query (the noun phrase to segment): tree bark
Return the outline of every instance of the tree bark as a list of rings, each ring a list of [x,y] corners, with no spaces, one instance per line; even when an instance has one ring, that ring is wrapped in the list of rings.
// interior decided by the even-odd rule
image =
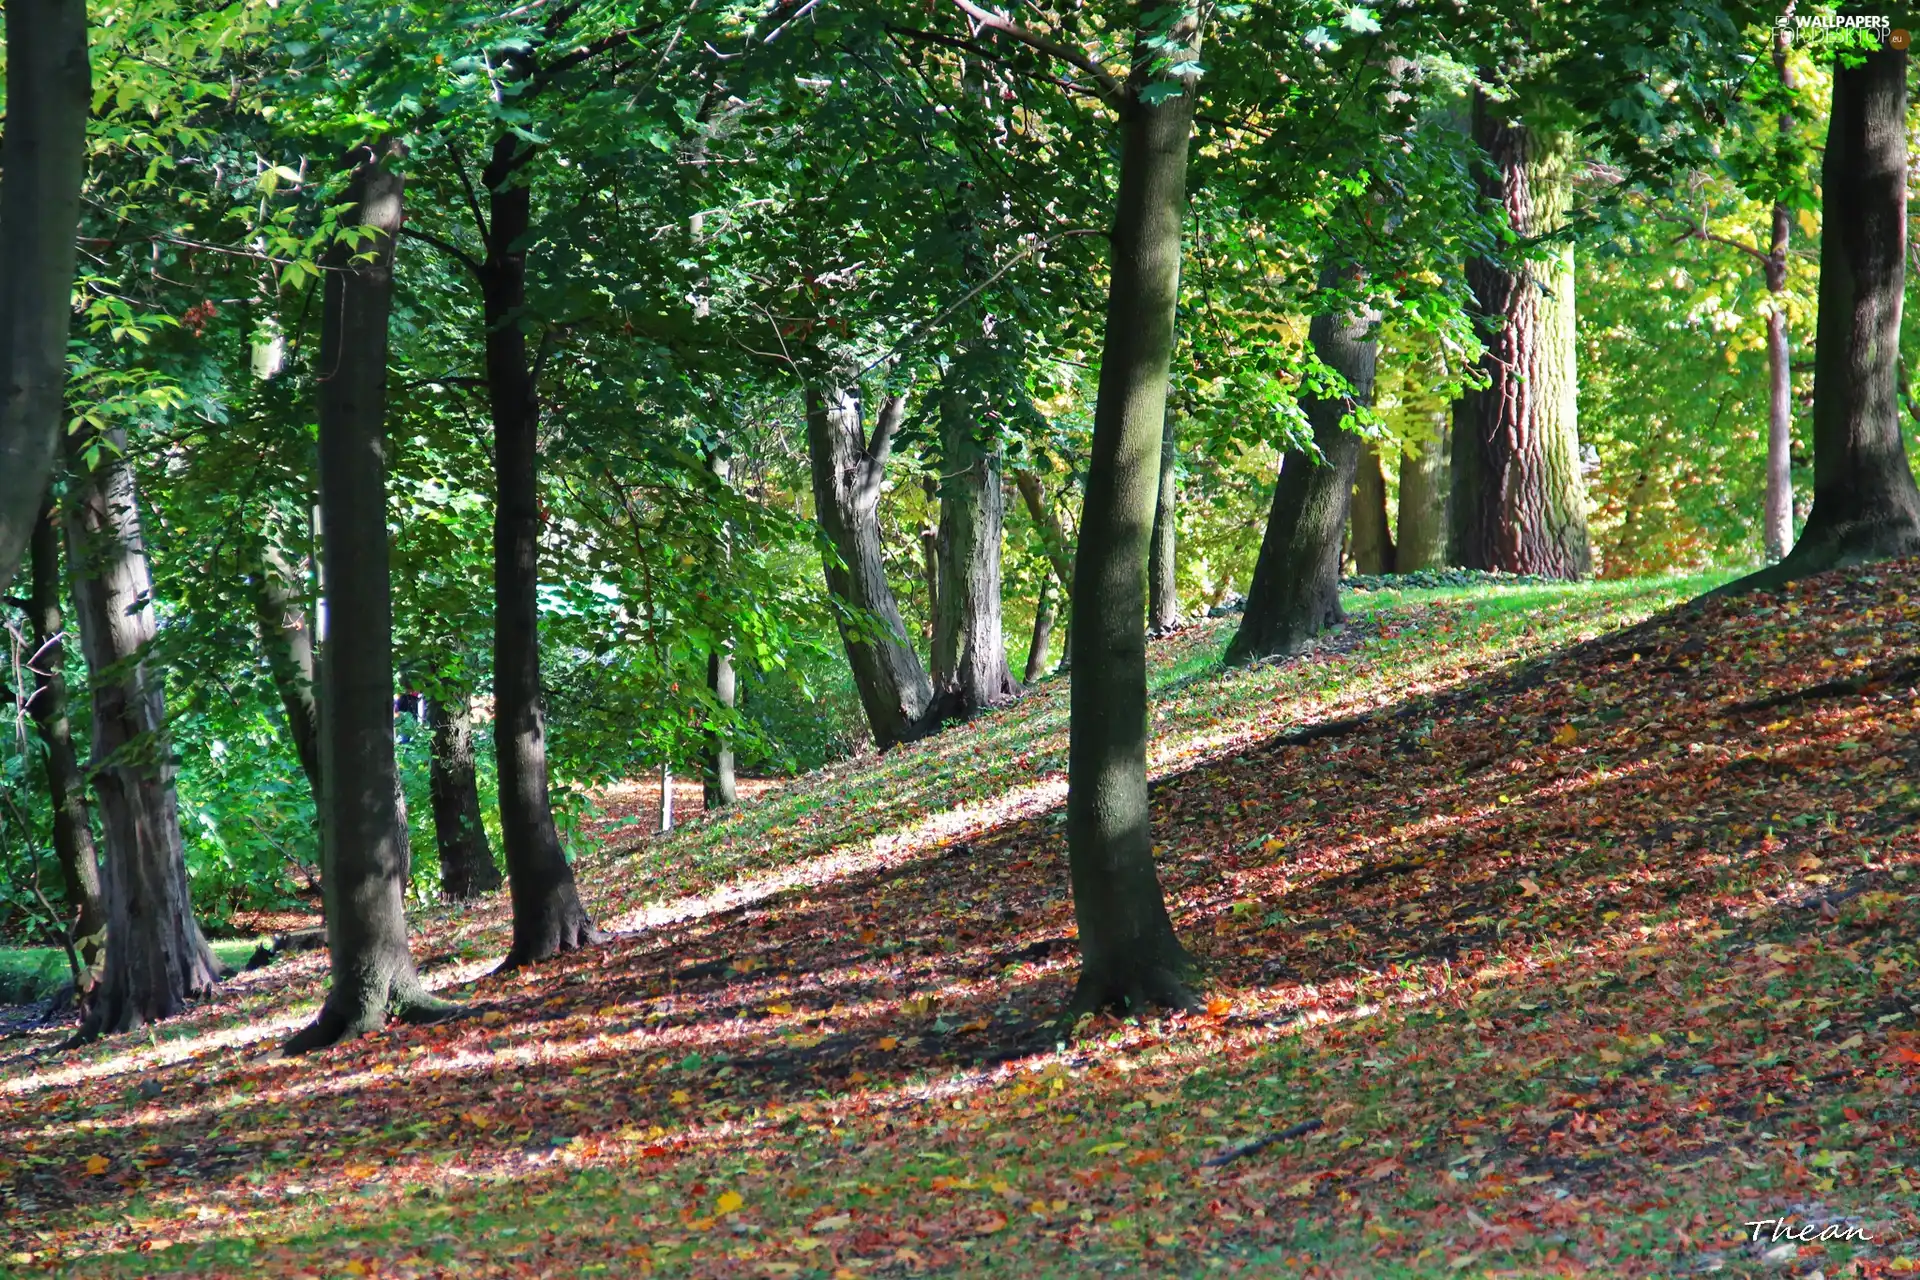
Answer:
[[[1899,417],[1897,383],[1907,234],[1906,51],[1884,50],[1865,55],[1859,66],[1834,68],[1831,115],[1822,172],[1823,216],[1814,398],[1814,502],[1798,543],[1783,560],[1722,589],[1733,592],[1772,587],[1826,569],[1920,552],[1920,500],[1905,452]]]
[[[1793,544],[1793,494],[1791,464],[1793,418],[1790,339],[1784,302],[1791,217],[1785,201],[1776,200],[1772,207],[1771,241],[1764,272],[1771,303],[1768,318],[1769,394],[1769,424],[1766,481],[1763,516],[1763,552],[1769,564],[1786,557]],[[1794,74],[1788,56],[1791,36],[1784,26],[1775,31],[1773,63],[1784,88],[1795,88]],[[1783,113],[1777,127],[1783,137],[1791,133],[1792,119]]]
[[[1156,501],[1150,540],[1148,573],[1149,593],[1148,617],[1150,634],[1165,634],[1178,628],[1180,620],[1177,580],[1177,511],[1178,413],[1169,406],[1163,426]]]
[[[1489,385],[1466,393],[1458,404],[1453,440],[1449,559],[1466,567],[1571,579],[1590,574],[1591,560],[1578,455],[1572,249],[1563,245],[1545,261],[1518,267],[1483,258],[1469,263],[1468,280],[1486,348],[1480,367]],[[1524,241],[1535,240],[1563,226],[1570,196],[1566,141],[1498,117],[1497,106],[1476,92],[1473,121],[1474,136],[1490,162],[1492,176],[1483,185],[1483,198],[1503,205],[1511,228]]]
[[[1351,512],[1352,550],[1356,572],[1364,576],[1397,573],[1396,549],[1388,519],[1385,480],[1377,448],[1371,440],[1362,440],[1359,450]]]
[[[1395,548],[1396,571],[1404,573],[1441,568],[1446,564],[1448,487],[1447,459],[1450,449],[1450,435],[1447,411],[1435,413],[1435,433],[1432,439],[1421,442],[1419,448],[1402,450],[1398,518],[1399,539]]]
[[[978,419],[964,390],[948,387],[940,397],[941,460],[938,595],[933,643],[934,696],[942,718],[963,718],[1013,699],[1019,692],[1006,660],[1002,608],[1002,538],[1005,514],[1001,456],[998,440],[982,440]]]
[[[1053,582],[1051,576],[1042,576],[1036,603],[1035,617],[1024,674],[1024,682],[1030,686],[1045,675],[1055,617]]]
[[[178,818],[174,764],[166,735],[163,682],[145,660],[156,629],[151,579],[131,471],[124,459],[124,434],[117,433],[67,436],[72,483],[67,500],[66,531],[76,613],[92,685],[92,780],[99,802],[106,851],[102,879],[107,929],[104,969],[99,990],[76,1041],[121,1032],[183,1012],[190,1001],[210,995],[218,980],[218,965],[194,918]]]
[[[287,721],[288,732],[318,808],[321,792],[320,747],[313,639],[297,574],[271,543],[263,543],[257,552],[251,582],[257,632]]]
[[[10,0],[5,9],[8,92],[0,165],[0,586],[12,581],[34,528],[46,492],[61,428],[80,198],[86,163],[86,124],[92,98],[85,0]]]
[[[1283,459],[1269,520],[1246,599],[1242,621],[1225,655],[1228,665],[1240,665],[1270,656],[1296,652],[1319,633],[1344,621],[1339,595],[1341,549],[1361,446],[1360,436],[1341,425],[1356,407],[1371,399],[1377,355],[1376,316],[1364,314],[1341,320],[1325,315],[1314,317],[1308,332],[1317,358],[1346,378],[1353,388],[1352,399],[1309,399],[1303,406],[1314,430],[1313,441],[1319,456],[1304,450],[1288,450]]]
[[[880,749],[885,750],[914,736],[933,695],[930,680],[907,636],[883,562],[877,506],[887,458],[906,405],[904,395],[889,399],[878,413],[872,440],[864,443],[859,391],[838,378],[809,381],[806,391],[808,444],[816,517],[835,554],[826,559],[825,574],[830,595],[857,616],[839,620],[843,644],[869,726]]]
[[[486,328],[485,366],[495,445],[496,516],[494,530],[495,641],[494,648],[495,738],[503,843],[513,909],[513,937],[505,968],[531,963],[603,940],[583,906],[553,818],[545,746],[539,643],[538,570],[540,527],[538,432],[540,405],[524,332],[526,249],[531,217],[531,189],[516,178],[530,151],[511,133],[500,136],[481,178],[489,193],[487,256],[480,271]]]
[[[425,699],[424,716],[430,735],[429,790],[440,869],[441,894],[449,900],[468,900],[495,891],[502,883],[502,874],[494,861],[484,822],[478,788],[470,705],[465,696],[448,699],[430,695]]]
[[[940,543],[941,534],[940,521],[939,480],[930,475],[922,478],[923,490],[928,503],[929,513],[919,532],[922,568],[922,584],[927,599],[922,636],[928,641],[935,668],[930,677],[936,686],[940,683],[935,641],[940,611],[942,553]]]
[[[385,141],[356,149],[343,224],[373,229],[375,237],[355,245],[338,240],[326,254],[318,388],[319,472],[323,584],[328,616],[321,680],[320,798],[323,890],[332,982],[316,1021],[287,1041],[287,1053],[305,1052],[381,1028],[390,1016],[420,1022],[444,1016],[450,1007],[425,991],[409,950],[403,903],[409,870],[395,756],[391,594],[387,526],[385,408],[394,247],[403,218],[403,179],[387,165],[404,154],[398,143]]]
[[[64,671],[64,625],[61,594],[60,541],[56,514],[50,503],[45,505],[30,537],[31,591],[29,610],[34,643],[32,662],[36,685],[29,704],[44,751],[44,770],[52,812],[52,837],[63,880],[66,905],[72,917],[67,931],[84,972],[76,977],[76,994],[84,1007],[98,976],[105,939],[105,914],[98,863],[82,777],[72,740]]]
[[[1041,479],[1032,471],[1022,470],[1015,473],[1016,486],[1040,535],[1043,548],[1063,594],[1071,596],[1074,579],[1073,543],[1068,537],[1057,515],[1047,502]]]
[[[728,638],[720,642],[708,653],[707,688],[721,712],[722,726],[709,735],[702,754],[703,807],[710,812],[738,802],[732,734],[723,721],[737,706],[736,674],[732,660],[732,641]],[[716,449],[708,456],[709,469],[724,486],[729,476],[730,465],[724,453]],[[722,557],[730,557],[730,531],[723,531]]]
[[[1190,80],[1176,97],[1148,101],[1153,58],[1137,35],[1133,70],[1120,103],[1121,156],[1110,258],[1109,293],[1089,467],[1074,574],[1067,834],[1072,888],[1082,965],[1071,1009],[1187,1007],[1196,1002],[1189,985],[1193,962],[1173,931],[1155,865],[1147,790],[1146,587],[1147,543],[1155,505],[1168,376],[1174,344],[1187,158],[1196,87]],[[1198,33],[1186,17],[1172,35],[1198,46]]]

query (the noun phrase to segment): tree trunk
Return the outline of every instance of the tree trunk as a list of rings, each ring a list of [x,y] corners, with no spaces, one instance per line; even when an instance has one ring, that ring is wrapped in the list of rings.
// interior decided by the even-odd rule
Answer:
[[[1289,450],[1284,457],[1269,519],[1247,597],[1242,622],[1227,650],[1226,663],[1236,666],[1274,655],[1294,653],[1324,630],[1345,621],[1338,595],[1342,544],[1361,446],[1360,436],[1342,426],[1355,407],[1371,399],[1377,352],[1374,316],[1364,314],[1337,321],[1329,315],[1316,316],[1310,324],[1310,341],[1318,359],[1344,376],[1353,388],[1353,399],[1309,399],[1304,405],[1319,458],[1304,450]]]
[[[703,763],[703,806],[709,812],[735,804],[737,799],[734,753],[731,736],[724,728],[710,735]],[[731,712],[737,705],[736,677],[730,655],[717,649],[708,654],[708,684],[710,692],[723,712]]]
[[[1389,523],[1385,480],[1377,448],[1371,440],[1362,440],[1359,450],[1351,513],[1352,551],[1356,572],[1365,576],[1397,573],[1396,549]]]
[[[1004,499],[999,441],[980,439],[978,420],[964,391],[951,387],[940,398],[941,461],[938,596],[933,646],[935,696],[941,717],[966,717],[1015,698],[1019,691],[1007,663],[1003,631],[1001,563]]]
[[[1418,450],[1402,450],[1399,476],[1398,539],[1395,549],[1395,572],[1407,573],[1444,567],[1446,563],[1447,533],[1449,424],[1446,410],[1434,414],[1435,437],[1422,442]]]
[[[1045,675],[1055,615],[1052,577],[1042,575],[1036,605],[1035,617],[1024,674],[1024,683],[1031,685]]]
[[[1162,437],[1156,502],[1150,540],[1148,573],[1149,591],[1148,621],[1150,634],[1165,634],[1178,628],[1180,620],[1177,584],[1177,507],[1178,415],[1170,406],[1165,415]]]
[[[1174,347],[1187,157],[1196,86],[1189,80],[1178,95],[1152,103],[1143,97],[1155,59],[1136,46],[1135,65],[1120,106],[1121,158],[1110,262],[1109,295],[1080,542],[1074,568],[1071,701],[1067,825],[1071,880],[1082,965],[1071,1007],[1076,1010],[1190,1007],[1192,960],[1173,932],[1155,866],[1147,791],[1146,546],[1156,498],[1169,368]],[[1180,19],[1173,38],[1198,40],[1190,19]]]
[[[1073,546],[1057,516],[1047,502],[1041,480],[1034,472],[1023,470],[1015,473],[1016,486],[1041,537],[1042,545],[1062,592],[1070,597],[1074,580]]]
[[[124,434],[116,431],[105,437],[67,436],[72,484],[67,500],[66,529],[75,607],[92,686],[92,777],[102,819],[105,853],[102,882],[107,924],[104,971],[96,999],[76,1040],[117,1033],[181,1013],[190,1001],[210,995],[219,978],[217,964],[193,916],[178,815],[171,747],[166,737],[163,680],[147,666],[146,651],[156,633],[152,586],[131,471],[123,459]],[[93,466],[86,465],[88,450],[98,451]]]
[[[0,173],[0,587],[12,580],[40,512],[64,418],[63,405],[80,196],[86,165],[86,126],[91,96],[85,0],[10,0],[4,10],[7,51],[7,105]]]
[[[1486,347],[1480,368],[1489,385],[1466,393],[1458,404],[1453,441],[1450,514],[1451,560],[1466,567],[1573,579],[1592,572],[1578,455],[1572,249],[1564,245],[1544,261],[1518,267],[1482,258],[1469,263],[1468,278]],[[1493,179],[1483,187],[1483,198],[1502,203],[1513,231],[1524,240],[1535,240],[1564,225],[1570,194],[1566,141],[1496,117],[1497,106],[1476,93],[1473,132],[1492,165]]]
[[[440,870],[442,896],[450,900],[468,900],[499,889],[503,879],[492,853],[485,828],[478,789],[469,700],[464,696],[448,699],[430,696],[425,699],[425,720],[430,733],[429,791]]]
[[[1815,488],[1813,505],[1797,545],[1782,561],[1730,585],[1731,592],[1771,587],[1826,569],[1920,552],[1920,500],[1903,445],[1896,394],[1906,246],[1906,51],[1885,50],[1865,55],[1859,66],[1834,68],[1831,117],[1822,171],[1823,216],[1815,363],[1814,416]]]
[[[808,442],[816,516],[835,554],[826,561],[825,575],[829,592],[841,605],[867,617],[841,618],[839,626],[852,674],[876,743],[883,751],[914,736],[932,697],[931,683],[905,631],[883,561],[877,509],[884,469],[905,405],[904,395],[889,399],[878,414],[872,440],[863,445],[861,404],[857,390],[835,378],[824,384],[810,380],[806,390]]]
[[[252,591],[257,632],[287,721],[288,732],[318,808],[321,794],[320,751],[313,640],[298,576],[277,548],[266,542],[259,550],[252,574]]]
[[[321,682],[320,798],[323,890],[331,972],[330,990],[315,1022],[287,1041],[286,1052],[301,1053],[379,1029],[390,1015],[416,1022],[444,1016],[450,1006],[430,995],[418,977],[408,945],[403,899],[409,873],[404,819],[398,808],[384,423],[394,248],[403,217],[403,180],[385,165],[402,154],[399,144],[385,141],[355,150],[343,224],[374,229],[373,238],[351,245],[339,240],[327,251],[318,385],[319,481],[327,630]]]
[[[105,939],[105,915],[98,864],[82,777],[72,741],[64,672],[64,627],[61,598],[60,537],[52,504],[46,504],[30,536],[31,590],[29,608],[34,644],[32,667],[36,683],[30,706],[45,753],[45,775],[52,812],[52,836],[69,910],[68,933],[84,972],[76,976],[76,993],[84,1005],[98,976]]]
[[[481,179],[489,191],[490,225],[481,276],[486,330],[485,366],[495,445],[496,516],[494,529],[495,625],[494,670],[495,738],[503,844],[513,909],[513,938],[505,967],[535,962],[603,940],[582,904],[553,820],[545,746],[539,647],[538,564],[541,517],[538,470],[539,399],[522,325],[526,301],[526,242],[530,235],[531,190],[515,178],[530,153],[515,134],[501,135]]]
[[[938,664],[936,637],[940,613],[940,594],[941,568],[939,482],[935,476],[925,476],[922,482],[929,509],[928,518],[919,531],[923,586],[926,596],[925,620],[922,630],[923,638],[927,640],[935,669],[930,675],[936,687],[942,680]]]
[[[1768,563],[1778,562],[1788,554],[1793,544],[1793,492],[1791,468],[1793,417],[1790,338],[1783,295],[1787,284],[1787,258],[1791,221],[1790,211],[1783,200],[1773,203],[1770,251],[1766,263],[1766,280],[1771,302],[1768,319],[1769,391],[1769,424],[1766,481],[1763,517],[1763,552]],[[1775,31],[1773,62],[1784,88],[1795,88],[1794,74],[1788,56],[1791,36],[1784,26]],[[1783,113],[1777,124],[1783,137],[1792,131],[1792,119]]]

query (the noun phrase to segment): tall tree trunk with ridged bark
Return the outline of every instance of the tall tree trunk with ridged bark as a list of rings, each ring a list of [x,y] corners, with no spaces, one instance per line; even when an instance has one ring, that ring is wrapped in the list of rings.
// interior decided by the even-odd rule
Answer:
[[[328,993],[315,1021],[286,1042],[289,1054],[321,1048],[381,1028],[391,1016],[417,1023],[445,1016],[451,1007],[430,994],[418,976],[408,944],[403,898],[410,872],[396,761],[385,420],[394,248],[403,220],[403,177],[393,168],[405,155],[398,142],[385,141],[355,149],[343,225],[372,229],[371,239],[333,244],[325,257],[318,387],[320,528],[327,627],[321,658],[320,743],[322,876],[331,976]]]
[[[932,650],[935,711],[942,718],[963,718],[1013,699],[1019,692],[1006,660],[1001,593],[1001,553],[1005,511],[1001,456],[998,439],[985,437],[966,391],[948,387],[940,397],[940,511],[938,589]]]
[[[1074,567],[1067,820],[1070,874],[1082,964],[1071,1009],[1190,1007],[1193,961],[1174,933],[1155,864],[1147,789],[1148,713],[1146,683],[1147,545],[1156,502],[1180,274],[1187,160],[1197,85],[1155,83],[1155,61],[1143,34],[1136,36],[1133,69],[1119,100],[1120,166],[1110,253],[1109,292],[1088,476]],[[1198,49],[1197,20],[1191,13],[1178,18],[1170,38]],[[1156,20],[1144,2],[1139,19],[1142,32]]]
[[[1398,539],[1395,546],[1396,572],[1405,573],[1442,568],[1446,564],[1448,483],[1447,464],[1450,447],[1449,415],[1443,410],[1434,415],[1434,436],[1415,447],[1404,449],[1400,460],[1397,517]]]
[[[152,585],[131,470],[124,459],[124,433],[68,435],[68,465],[72,480],[64,509],[75,609],[92,686],[92,782],[98,801],[105,847],[102,883],[107,932],[103,976],[77,1040],[121,1032],[182,1013],[191,1001],[211,995],[219,976],[217,963],[194,918],[179,821],[172,748],[167,738],[162,677],[147,662],[156,629]]]
[[[1309,340],[1318,359],[1347,379],[1353,390],[1352,399],[1310,399],[1304,404],[1318,457],[1305,450],[1289,450],[1284,457],[1268,522],[1239,627],[1226,652],[1227,664],[1239,665],[1266,657],[1297,652],[1319,633],[1344,621],[1339,595],[1339,565],[1361,439],[1342,425],[1355,408],[1371,399],[1377,355],[1374,315],[1364,314],[1340,320],[1322,314],[1309,325]]]
[[[81,189],[86,168],[86,125],[92,99],[85,0],[10,0],[4,9],[8,80],[5,128],[0,148],[0,588],[12,580],[29,541],[51,475],[61,429]]]
[[[932,685],[916,651],[909,641],[884,567],[877,507],[887,459],[905,410],[905,396],[890,397],[880,408],[871,440],[864,434],[860,394],[849,378],[829,375],[809,380],[806,391],[807,435],[816,518],[835,553],[824,565],[828,591],[836,601],[865,617],[840,621],[843,644],[865,714],[876,743],[883,751],[914,736],[932,698]]]
[[[493,858],[480,803],[469,698],[430,695],[424,699],[424,719],[430,735],[429,788],[442,895],[451,900],[472,899],[494,891],[502,885],[502,875]]]
[[[44,772],[52,813],[52,837],[70,916],[66,929],[83,972],[75,977],[77,994],[84,1007],[99,969],[104,947],[106,918],[95,846],[82,777],[72,740],[64,668],[64,631],[58,513],[45,504],[30,537],[31,594],[28,605],[34,644],[31,664],[36,682],[29,704],[44,751]]]
[[[551,807],[540,668],[538,587],[541,510],[539,494],[539,397],[523,327],[526,302],[526,243],[531,231],[531,190],[520,174],[532,146],[510,132],[499,137],[481,179],[489,194],[488,252],[480,270],[486,329],[485,367],[493,426],[496,509],[494,532],[495,643],[494,648],[495,736],[502,835],[513,909],[513,935],[506,966],[526,965],[603,939],[580,900],[573,871],[561,845]]]
[[[1906,50],[1867,53],[1856,67],[1834,67],[1831,116],[1822,171],[1823,210],[1814,396],[1815,500],[1798,542],[1783,560],[1722,589],[1735,592],[1776,586],[1826,569],[1920,552],[1920,500],[1902,438],[1897,387],[1907,236]]]
[[[1486,349],[1479,367],[1488,385],[1467,392],[1456,407],[1451,465],[1450,560],[1465,567],[1570,579],[1587,576],[1593,569],[1578,452],[1574,277],[1571,246],[1563,245],[1524,265],[1478,258],[1468,265],[1468,281]],[[1510,226],[1523,241],[1533,241],[1564,227],[1570,197],[1569,140],[1501,117],[1499,106],[1476,92],[1472,133],[1489,161],[1482,197],[1503,206]]]
[[[1350,521],[1352,553],[1356,572],[1365,576],[1397,573],[1396,548],[1389,523],[1385,479],[1377,449],[1370,439],[1361,443],[1356,469]]]

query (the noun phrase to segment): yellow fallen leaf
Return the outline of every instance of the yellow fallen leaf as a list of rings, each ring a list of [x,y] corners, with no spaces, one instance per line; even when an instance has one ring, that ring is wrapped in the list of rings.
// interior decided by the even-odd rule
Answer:
[[[838,1214],[824,1217],[813,1223],[810,1229],[816,1232],[841,1230],[849,1226],[852,1221],[851,1214]]]
[[[742,1207],[744,1203],[744,1199],[738,1192],[729,1190],[721,1194],[717,1199],[715,1204],[716,1214],[721,1215],[733,1213]]]
[[[105,1173],[110,1166],[109,1158],[96,1154],[88,1158],[85,1164],[86,1171],[91,1175],[99,1175]]]
[[[804,1236],[793,1241],[792,1248],[802,1252],[809,1252],[820,1247],[823,1242],[810,1236]]]
[[[1309,1175],[1298,1180],[1283,1190],[1281,1194],[1286,1197],[1293,1198],[1300,1198],[1312,1195],[1315,1187],[1315,1179]]]
[[[1210,1016],[1222,1017],[1232,1011],[1232,1001],[1224,997],[1214,997],[1207,1002],[1206,1011]]]
[[[498,1025],[506,1021],[506,1014],[498,1010],[492,1010],[483,1014],[481,1020],[484,1025]]]
[[[1552,740],[1555,745],[1566,747],[1574,746],[1578,741],[1579,735],[1577,728],[1571,723],[1563,725],[1553,736]]]
[[[685,1090],[675,1090],[670,1095],[670,1103],[677,1105],[683,1105],[691,1102],[691,1095]]]
[[[892,1036],[887,1036],[881,1038],[878,1042],[878,1048],[884,1051],[892,1051],[898,1048],[899,1042],[897,1038]]]
[[[792,1014],[794,1010],[792,1005],[787,1003],[777,1003],[768,1005],[766,1011],[769,1015],[787,1015]]]

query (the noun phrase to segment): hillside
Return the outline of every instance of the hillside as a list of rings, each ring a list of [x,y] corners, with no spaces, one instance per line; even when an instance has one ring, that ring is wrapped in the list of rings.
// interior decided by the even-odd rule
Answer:
[[[9,1264],[23,1274],[793,1276],[1199,1274],[1218,1269],[1348,1276],[1667,1274],[1776,1264],[1793,1274],[1886,1274],[1918,1269],[1920,993],[1918,560],[1809,580],[1786,593],[1650,615],[1711,585],[1698,580],[1355,595],[1353,624],[1312,656],[1232,674],[1217,670],[1230,619],[1194,626],[1155,647],[1155,825],[1177,929],[1210,968],[1206,1013],[1142,1023],[1097,1019],[1063,1043],[1047,1020],[1070,990],[1074,960],[1063,842],[1066,682],[937,739],[798,779],[725,816],[583,860],[581,882],[614,942],[531,972],[487,977],[505,944],[506,904],[421,914],[414,949],[436,986],[472,1004],[472,1016],[286,1061],[273,1046],[313,1011],[324,967],[309,956],[235,979],[213,1006],[147,1034],[60,1056],[55,1030],[0,1041],[0,1182]],[[1872,1239],[1752,1243],[1742,1222],[1785,1217]]]

